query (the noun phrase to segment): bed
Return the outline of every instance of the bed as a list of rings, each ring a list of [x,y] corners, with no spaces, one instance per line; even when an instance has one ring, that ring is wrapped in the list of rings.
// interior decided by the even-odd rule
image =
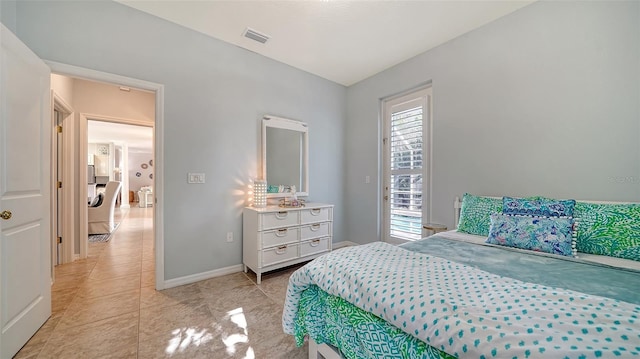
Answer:
[[[283,326],[286,333],[294,335],[299,346],[309,337],[311,358],[318,358],[318,353],[327,358],[504,358],[579,358],[640,357],[640,262],[622,258],[580,253],[576,256],[561,256],[485,243],[487,236],[451,231],[399,246],[379,242],[337,250],[313,261],[296,271],[290,278],[283,316]]]

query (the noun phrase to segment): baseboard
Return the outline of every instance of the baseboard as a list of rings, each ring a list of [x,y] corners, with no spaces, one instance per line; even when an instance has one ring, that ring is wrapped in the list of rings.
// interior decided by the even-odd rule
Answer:
[[[354,246],[358,246],[359,244],[354,242],[348,241],[342,241],[340,242],[336,242],[332,243],[332,249],[337,249],[345,247]]]
[[[242,264],[240,264],[231,266],[210,271],[200,273],[177,278],[166,280],[164,282],[164,289],[166,289],[192,283],[212,278],[234,273],[241,272],[243,268]]]
[[[212,278],[230,274],[240,272],[243,270],[242,264],[240,264],[231,266],[210,271],[200,273],[177,278],[165,280],[164,285],[164,289],[175,287],[188,284]],[[357,246],[358,244],[354,242],[348,241],[340,241],[332,244],[332,249],[337,249],[345,247],[353,246]]]

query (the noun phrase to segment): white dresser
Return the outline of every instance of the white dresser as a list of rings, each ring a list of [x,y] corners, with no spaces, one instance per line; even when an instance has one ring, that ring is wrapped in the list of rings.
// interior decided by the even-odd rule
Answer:
[[[333,205],[317,203],[307,203],[305,207],[299,208],[285,208],[274,206],[263,208],[246,207],[243,211],[243,263],[245,273],[249,268],[257,274],[257,284],[261,283],[261,274],[273,270],[312,259],[331,250],[332,240]]]

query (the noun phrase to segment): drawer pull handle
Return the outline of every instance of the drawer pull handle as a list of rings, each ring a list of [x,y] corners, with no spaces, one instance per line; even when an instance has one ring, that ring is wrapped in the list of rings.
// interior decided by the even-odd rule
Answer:
[[[275,216],[278,219],[285,219],[287,217],[288,213],[287,211],[280,211],[276,213]]]
[[[312,240],[309,245],[312,247],[317,247],[320,243],[320,239],[314,239],[316,240]]]
[[[285,245],[281,246],[279,246],[275,251],[275,253],[279,255],[284,254],[287,252],[287,246]]]
[[[288,229],[284,228],[286,229],[282,229],[276,230],[278,231],[274,234],[278,237],[285,237],[287,235]]]
[[[313,231],[318,231],[320,228],[320,224],[313,224],[312,226],[311,224],[310,230]]]
[[[319,208],[314,208],[316,209],[311,209],[310,213],[312,214],[310,215],[316,216],[320,214],[321,213],[321,209]]]

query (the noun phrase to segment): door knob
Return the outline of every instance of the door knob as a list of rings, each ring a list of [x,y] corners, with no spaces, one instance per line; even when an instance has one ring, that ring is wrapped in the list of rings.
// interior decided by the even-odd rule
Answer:
[[[10,211],[5,210],[0,213],[0,217],[5,220],[7,220],[11,218],[12,214]]]

